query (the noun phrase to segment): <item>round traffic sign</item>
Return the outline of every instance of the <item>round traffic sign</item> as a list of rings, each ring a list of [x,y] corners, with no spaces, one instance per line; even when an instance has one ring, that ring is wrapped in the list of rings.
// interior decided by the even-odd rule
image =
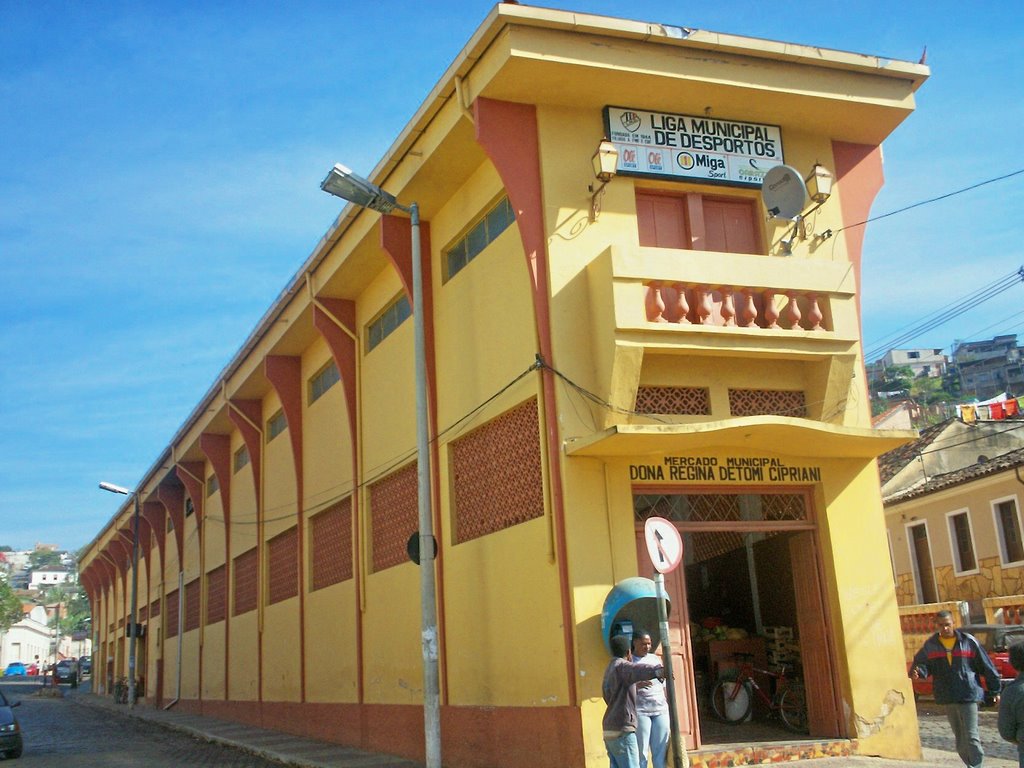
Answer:
[[[683,553],[683,546],[681,536],[673,523],[663,518],[657,517],[650,517],[645,524],[645,537],[648,551],[655,569],[661,573],[668,573],[675,569],[681,561]]]

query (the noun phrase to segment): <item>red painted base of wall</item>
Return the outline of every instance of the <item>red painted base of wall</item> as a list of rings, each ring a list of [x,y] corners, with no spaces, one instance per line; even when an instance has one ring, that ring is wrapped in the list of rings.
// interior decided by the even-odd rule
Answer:
[[[577,708],[454,707],[441,707],[442,753],[444,765],[457,768],[568,768],[585,764],[580,713]],[[424,761],[423,707],[407,705],[372,705],[242,701],[180,700],[175,708],[188,712],[233,721],[358,748],[420,761]]]

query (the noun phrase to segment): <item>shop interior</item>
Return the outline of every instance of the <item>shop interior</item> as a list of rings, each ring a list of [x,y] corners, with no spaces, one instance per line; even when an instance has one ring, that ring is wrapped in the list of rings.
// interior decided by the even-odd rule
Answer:
[[[789,543],[792,533],[781,531],[738,532],[684,532],[685,579],[702,742],[706,745],[794,740],[794,736],[756,697],[752,718],[739,724],[724,723],[715,717],[710,706],[711,689],[719,675],[735,669],[742,660],[750,661],[757,669],[777,670],[780,664],[786,665],[788,675],[802,677],[793,575]],[[775,680],[765,675],[756,675],[757,682],[770,697],[774,693]]]

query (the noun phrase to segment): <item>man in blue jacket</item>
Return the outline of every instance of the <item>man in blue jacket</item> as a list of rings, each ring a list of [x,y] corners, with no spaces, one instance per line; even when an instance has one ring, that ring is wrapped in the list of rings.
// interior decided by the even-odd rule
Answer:
[[[951,611],[944,610],[937,613],[935,617],[938,632],[927,639],[914,658],[909,674],[912,679],[918,680],[931,675],[933,682],[933,692],[936,703],[945,705],[948,721],[955,737],[957,752],[968,768],[980,768],[984,755],[978,729],[978,707],[985,697],[985,692],[979,683],[979,676],[983,677],[989,693],[997,704],[1001,684],[998,673],[983,647],[971,634],[955,629]]]

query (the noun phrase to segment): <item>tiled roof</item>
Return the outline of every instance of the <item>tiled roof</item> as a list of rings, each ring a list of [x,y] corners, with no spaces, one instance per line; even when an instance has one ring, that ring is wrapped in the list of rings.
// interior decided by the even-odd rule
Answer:
[[[935,476],[923,483],[884,499],[884,507],[975,480],[979,478],[998,473],[1024,465],[1024,448],[1020,448],[998,456],[982,463],[977,463],[961,469]]]
[[[922,430],[918,439],[886,453],[878,458],[878,464],[881,483],[883,486],[912,461],[938,438],[954,419],[952,418]]]

